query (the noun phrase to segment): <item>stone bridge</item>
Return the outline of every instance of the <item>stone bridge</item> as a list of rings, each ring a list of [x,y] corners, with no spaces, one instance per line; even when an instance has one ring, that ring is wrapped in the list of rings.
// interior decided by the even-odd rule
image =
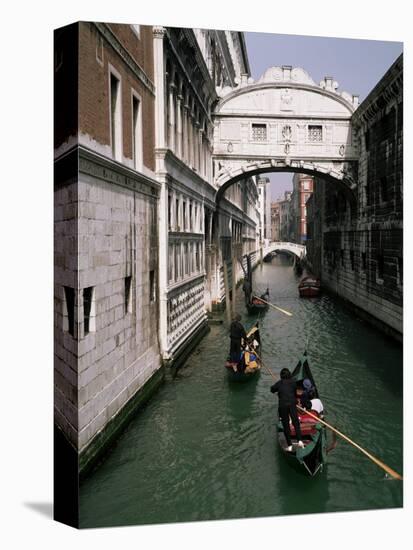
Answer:
[[[271,252],[278,251],[285,251],[290,253],[294,255],[300,259],[304,258],[306,254],[306,248],[304,245],[300,245],[295,243],[287,242],[274,241],[263,247],[263,258]]]
[[[283,171],[305,173],[323,178],[343,188],[353,199],[357,181],[357,164],[359,153],[356,132],[351,123],[351,117],[358,104],[358,97],[345,92],[338,92],[338,83],[331,77],[325,77],[318,86],[304,69],[287,66],[269,68],[256,83],[244,77],[237,88],[224,88],[219,91],[221,98],[214,111],[214,136],[213,155],[215,179],[218,200],[229,186],[241,179],[261,173]]]

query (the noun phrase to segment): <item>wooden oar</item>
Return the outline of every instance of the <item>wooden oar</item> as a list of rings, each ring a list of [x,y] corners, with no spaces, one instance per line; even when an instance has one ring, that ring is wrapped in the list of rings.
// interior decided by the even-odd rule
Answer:
[[[317,421],[321,423],[331,430],[334,433],[338,435],[354,446],[359,450],[380,467],[386,471],[389,475],[396,479],[401,480],[403,479],[402,476],[375,457],[344,434],[314,414],[298,405],[297,404],[297,409],[307,414]],[[264,363],[260,357],[256,354],[265,368],[266,368],[274,380],[276,379],[274,374]],[[331,451],[335,446],[330,449]]]
[[[325,426],[348,442],[359,450],[364,454],[377,465],[387,472],[389,475],[395,479],[402,480],[402,476],[378,459],[372,455],[367,451],[344,434],[314,414],[298,405],[297,404],[297,409],[307,414]]]
[[[264,362],[260,356],[256,351],[252,352],[256,355],[259,360],[266,370],[267,370],[274,380],[276,380],[276,378],[274,374]]]
[[[257,299],[266,304],[283,313],[288,316],[292,316],[292,313],[289,312],[267,301],[260,297],[253,295],[253,298]]]

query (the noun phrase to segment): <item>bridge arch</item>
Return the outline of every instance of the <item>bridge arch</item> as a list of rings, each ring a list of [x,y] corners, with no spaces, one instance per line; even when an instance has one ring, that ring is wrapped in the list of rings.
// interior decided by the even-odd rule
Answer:
[[[306,254],[306,247],[297,243],[278,241],[272,241],[264,248],[263,253],[264,257],[271,252],[287,252],[296,257],[300,259],[304,258]]]
[[[305,163],[302,161],[295,160],[288,162],[270,160],[258,161],[247,165],[239,169],[228,170],[218,178],[219,184],[215,196],[215,202],[218,204],[228,188],[236,182],[247,178],[265,173],[284,172],[290,172],[306,174],[323,179],[333,184],[342,190],[349,201],[352,208],[356,205],[356,191],[357,185],[354,180],[351,173],[341,171],[327,170],[324,166],[313,163]]]

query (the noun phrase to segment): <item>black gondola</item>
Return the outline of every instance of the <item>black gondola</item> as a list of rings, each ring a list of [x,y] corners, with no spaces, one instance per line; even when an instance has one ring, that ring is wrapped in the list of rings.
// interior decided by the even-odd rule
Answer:
[[[288,452],[287,447],[288,447],[281,422],[278,425],[278,440],[281,451],[290,464],[312,476],[314,476],[322,470],[327,458],[327,439],[326,428],[322,424],[317,422],[314,418],[307,414],[299,412],[300,426],[302,433],[303,448],[298,447],[294,427],[290,425],[293,450]],[[297,392],[299,395],[303,388],[303,383],[304,379],[309,379],[312,384],[315,397],[318,397],[318,391],[309,364],[307,353],[305,351],[303,356],[299,361],[292,374],[297,383]],[[317,415],[311,410],[311,414]]]
[[[247,310],[249,314],[257,314],[266,311],[270,305],[267,303],[269,300],[269,291],[267,288],[266,292],[259,297],[254,295],[251,297],[250,301],[246,303]]]
[[[268,309],[269,305],[265,302],[269,302],[269,292],[268,287],[265,293],[260,296],[258,296],[256,292],[253,291],[252,286],[252,275],[251,260],[249,255],[246,256],[247,269],[245,269],[242,263],[241,263],[244,273],[244,280],[243,289],[245,297],[245,303],[247,310],[249,314],[258,314],[264,312]],[[260,300],[261,297],[265,301]]]

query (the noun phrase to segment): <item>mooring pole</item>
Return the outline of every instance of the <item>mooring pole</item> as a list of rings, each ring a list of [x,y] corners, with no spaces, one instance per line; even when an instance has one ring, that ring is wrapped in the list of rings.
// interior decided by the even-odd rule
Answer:
[[[224,278],[225,298],[225,303],[227,319],[230,324],[231,321],[231,305],[230,292],[228,276],[228,271],[227,262],[228,261],[224,260],[223,265]]]
[[[237,278],[236,280],[237,266],[237,260],[234,252],[233,250],[232,261],[232,313],[234,317],[236,313],[236,303],[235,299],[236,293],[236,286]]]

